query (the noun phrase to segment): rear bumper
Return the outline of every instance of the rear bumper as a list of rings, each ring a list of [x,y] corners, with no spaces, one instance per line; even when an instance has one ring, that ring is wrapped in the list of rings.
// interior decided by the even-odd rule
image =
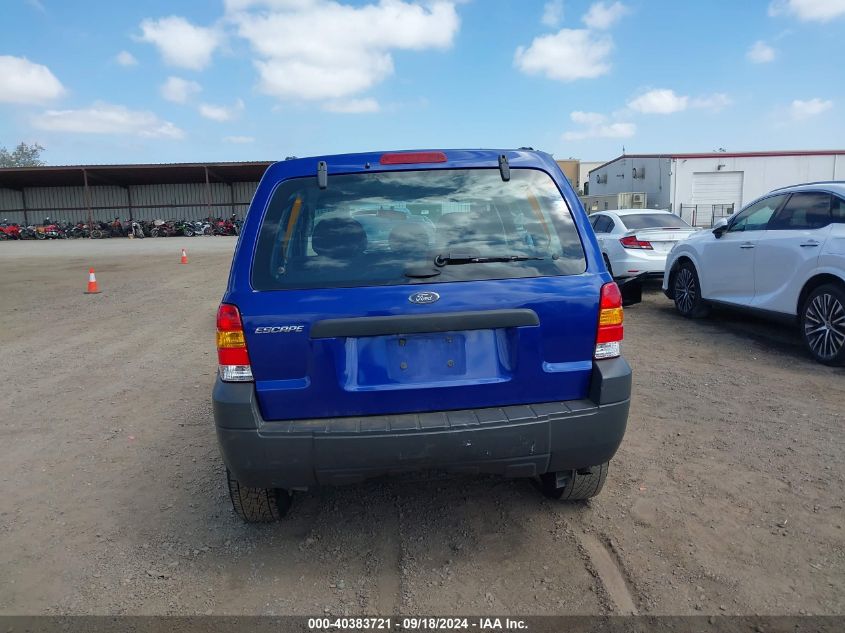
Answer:
[[[661,252],[656,253],[652,251],[627,251],[625,257],[611,259],[611,264],[614,276],[621,277],[634,276],[647,273],[651,276],[658,277],[662,277],[666,262],[667,253]]]
[[[266,421],[261,417],[252,383],[225,383],[217,379],[213,392],[214,417],[221,451],[226,465],[243,485],[264,488],[304,489],[319,484],[334,485],[352,483],[382,475],[419,470],[431,470],[462,473],[490,473],[513,477],[530,477],[549,472],[583,468],[604,463],[615,454],[626,429],[631,387],[631,369],[622,358],[595,362],[589,399],[467,410],[364,417],[281,421]]]

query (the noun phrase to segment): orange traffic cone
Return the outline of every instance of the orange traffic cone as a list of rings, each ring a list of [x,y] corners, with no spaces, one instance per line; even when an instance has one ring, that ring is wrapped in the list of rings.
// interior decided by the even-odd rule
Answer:
[[[181,257],[180,264],[188,264],[188,260],[187,256],[186,251],[183,247],[181,250]]]
[[[101,292],[98,287],[98,284],[96,280],[94,268],[89,268],[89,274],[87,288],[85,294],[97,294]]]

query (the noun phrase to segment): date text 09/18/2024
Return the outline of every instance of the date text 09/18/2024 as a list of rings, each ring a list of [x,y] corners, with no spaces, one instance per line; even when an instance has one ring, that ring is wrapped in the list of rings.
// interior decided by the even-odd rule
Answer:
[[[527,623],[521,619],[490,617],[464,618],[460,617],[404,617],[400,619],[385,617],[351,617],[333,618],[326,617],[322,618],[308,618],[308,630],[319,631],[345,630],[349,631],[378,630],[438,631],[457,630],[495,631],[512,630],[527,630]]]

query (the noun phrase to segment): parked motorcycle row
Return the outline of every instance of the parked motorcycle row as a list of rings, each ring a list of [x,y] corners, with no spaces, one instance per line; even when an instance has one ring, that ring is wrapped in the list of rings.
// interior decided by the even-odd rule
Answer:
[[[198,235],[239,235],[242,222],[233,216],[229,219],[213,218],[197,221],[182,220],[122,221],[117,217],[111,222],[95,222],[90,225],[86,222],[70,223],[55,222],[46,217],[42,224],[36,225],[22,226],[4,219],[0,224],[0,240],[37,240],[86,238],[99,239],[131,236],[135,238],[156,237],[173,237],[177,236],[192,237]]]

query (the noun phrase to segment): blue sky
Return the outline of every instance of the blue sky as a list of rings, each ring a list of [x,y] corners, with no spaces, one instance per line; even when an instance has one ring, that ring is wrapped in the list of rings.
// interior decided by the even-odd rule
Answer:
[[[0,0],[0,144],[10,147],[21,141],[42,143],[48,164],[246,160],[265,160],[339,152],[428,147],[534,147],[564,157],[603,161],[621,153],[686,151],[845,148],[845,87],[842,64],[845,36],[845,0],[602,0],[457,0],[253,0],[116,2],[112,1]]]

